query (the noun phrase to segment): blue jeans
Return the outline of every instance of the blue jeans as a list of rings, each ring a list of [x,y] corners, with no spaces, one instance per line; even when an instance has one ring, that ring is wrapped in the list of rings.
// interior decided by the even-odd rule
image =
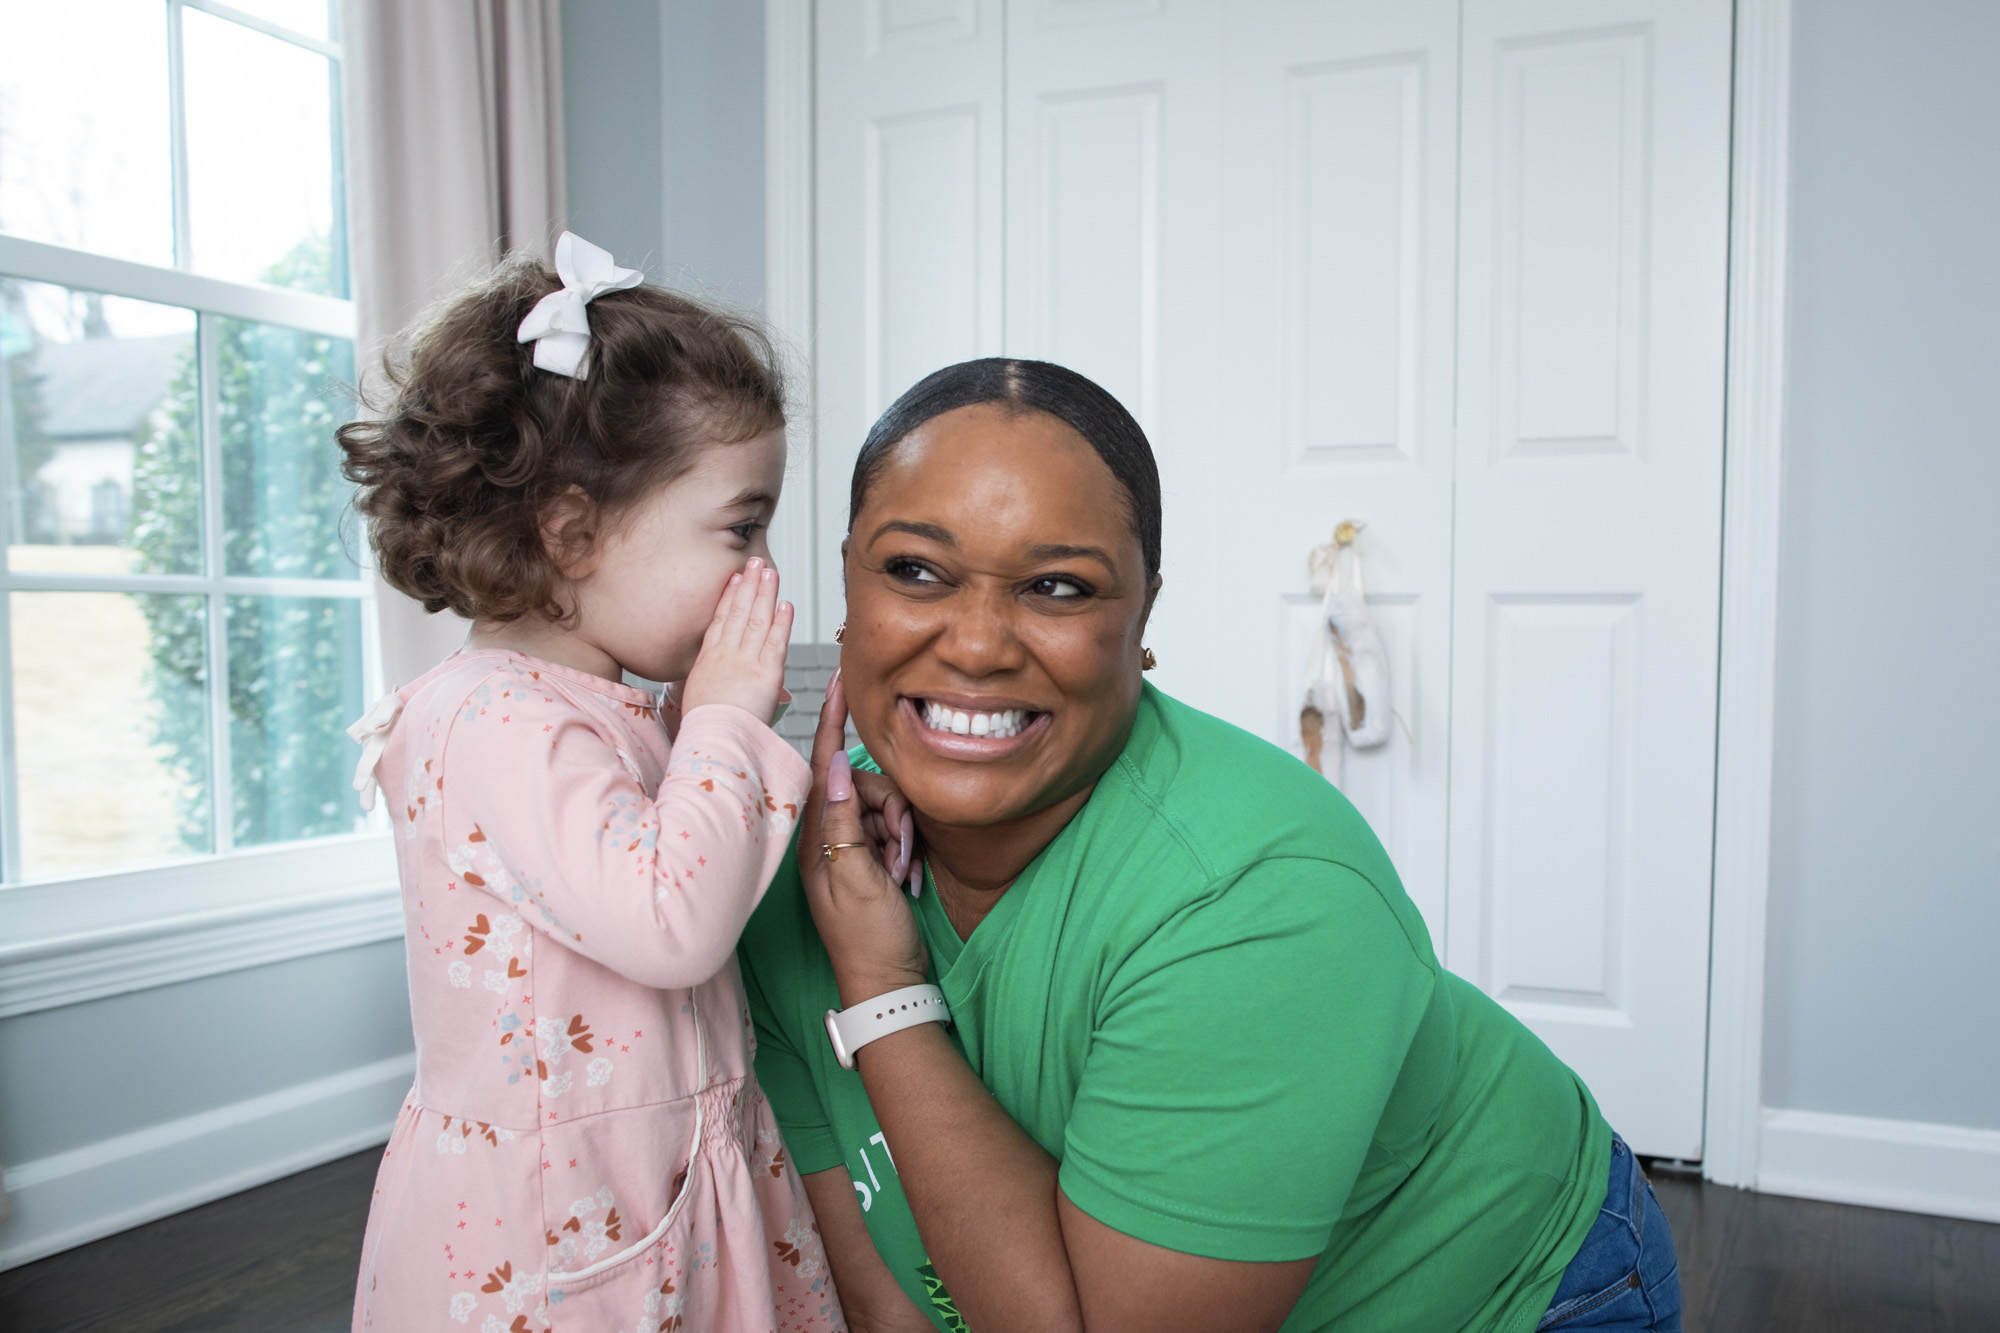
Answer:
[[[1602,1210],[1561,1280],[1550,1307],[1536,1327],[1540,1330],[1626,1330],[1630,1333],[1681,1333],[1682,1293],[1671,1231],[1651,1186],[1626,1143],[1614,1133],[1607,1195]]]

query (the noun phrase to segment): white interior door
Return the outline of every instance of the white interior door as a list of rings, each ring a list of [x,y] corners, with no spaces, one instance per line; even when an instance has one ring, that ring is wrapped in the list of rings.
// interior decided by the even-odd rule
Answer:
[[[1344,787],[1390,850],[1448,965],[1514,1009],[1581,1074],[1639,1152],[1691,1158],[1700,1152],[1716,653],[1730,36],[1729,0],[822,0],[816,12],[817,557],[822,624],[841,618],[838,551],[853,455],[873,418],[921,374],[963,358],[1003,352],[1060,361],[1096,378],[1132,409],[1155,442],[1166,500],[1165,586],[1150,634],[1167,691],[1295,750],[1302,675],[1316,615],[1305,559],[1343,517],[1361,519],[1368,591],[1392,658],[1394,703],[1404,723],[1383,749],[1348,754]]]
[[[815,558],[820,624],[837,626],[845,614],[838,546],[847,526],[848,478],[868,426],[907,388],[934,369],[1001,350],[1004,9],[998,0],[824,0],[816,8],[815,316],[815,475],[810,479],[820,547]]]
[[[1221,147],[1214,42],[1221,26],[1219,6],[1146,0],[1016,0],[1008,6],[1007,98],[1006,351],[1069,366],[1097,380],[1131,411],[1148,433],[1158,462],[1165,506],[1164,587],[1146,638],[1162,663],[1155,677],[1163,689],[1207,709],[1229,697],[1220,664],[1228,658],[1209,618],[1218,599],[1218,531],[1205,504],[1217,469],[1215,331],[1220,291],[1216,256],[1225,243],[1214,173]]]
[[[1465,0],[1463,46],[1450,871],[1446,964],[1503,1001],[1588,1080],[1609,1119],[1640,1153],[1695,1158],[1701,1149],[1718,618],[1730,61],[1729,0]]]
[[[1383,841],[1436,939],[1444,936],[1452,525],[1452,407],[1457,115],[1458,0],[1366,0],[1334,6],[1263,0],[1232,6],[1224,62],[1224,139],[1216,193],[1227,202],[1219,251],[1225,304],[1206,351],[1218,371],[1223,403],[1212,484],[1194,509],[1217,527],[1213,556],[1226,594],[1190,611],[1208,636],[1229,647],[1224,672],[1203,706],[1301,753],[1298,715],[1321,602],[1309,592],[1306,557],[1346,517],[1366,522],[1359,544],[1368,596],[1391,659],[1393,704],[1402,721],[1383,747],[1346,753],[1342,787]]]

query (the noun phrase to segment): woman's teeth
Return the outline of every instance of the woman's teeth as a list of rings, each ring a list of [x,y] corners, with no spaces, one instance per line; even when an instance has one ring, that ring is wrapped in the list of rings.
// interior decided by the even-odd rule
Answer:
[[[1009,710],[998,712],[964,711],[925,701],[922,706],[925,723],[930,729],[977,737],[1007,738],[1018,734],[1025,725],[1030,715],[1026,710]]]

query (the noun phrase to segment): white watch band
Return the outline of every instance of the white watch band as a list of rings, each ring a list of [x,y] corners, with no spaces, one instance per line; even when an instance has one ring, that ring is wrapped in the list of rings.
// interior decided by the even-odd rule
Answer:
[[[844,1069],[856,1068],[855,1053],[866,1044],[903,1029],[927,1022],[951,1023],[950,1015],[941,991],[934,985],[924,984],[897,989],[843,1010],[826,1010],[825,1021],[830,1041],[837,1060]]]

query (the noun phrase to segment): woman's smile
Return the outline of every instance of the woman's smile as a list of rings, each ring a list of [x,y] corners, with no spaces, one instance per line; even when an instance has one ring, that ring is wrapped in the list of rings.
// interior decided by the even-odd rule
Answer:
[[[1013,701],[946,694],[917,695],[900,695],[897,718],[923,744],[942,757],[976,762],[1003,759],[1029,746],[1049,730],[1052,713]]]

